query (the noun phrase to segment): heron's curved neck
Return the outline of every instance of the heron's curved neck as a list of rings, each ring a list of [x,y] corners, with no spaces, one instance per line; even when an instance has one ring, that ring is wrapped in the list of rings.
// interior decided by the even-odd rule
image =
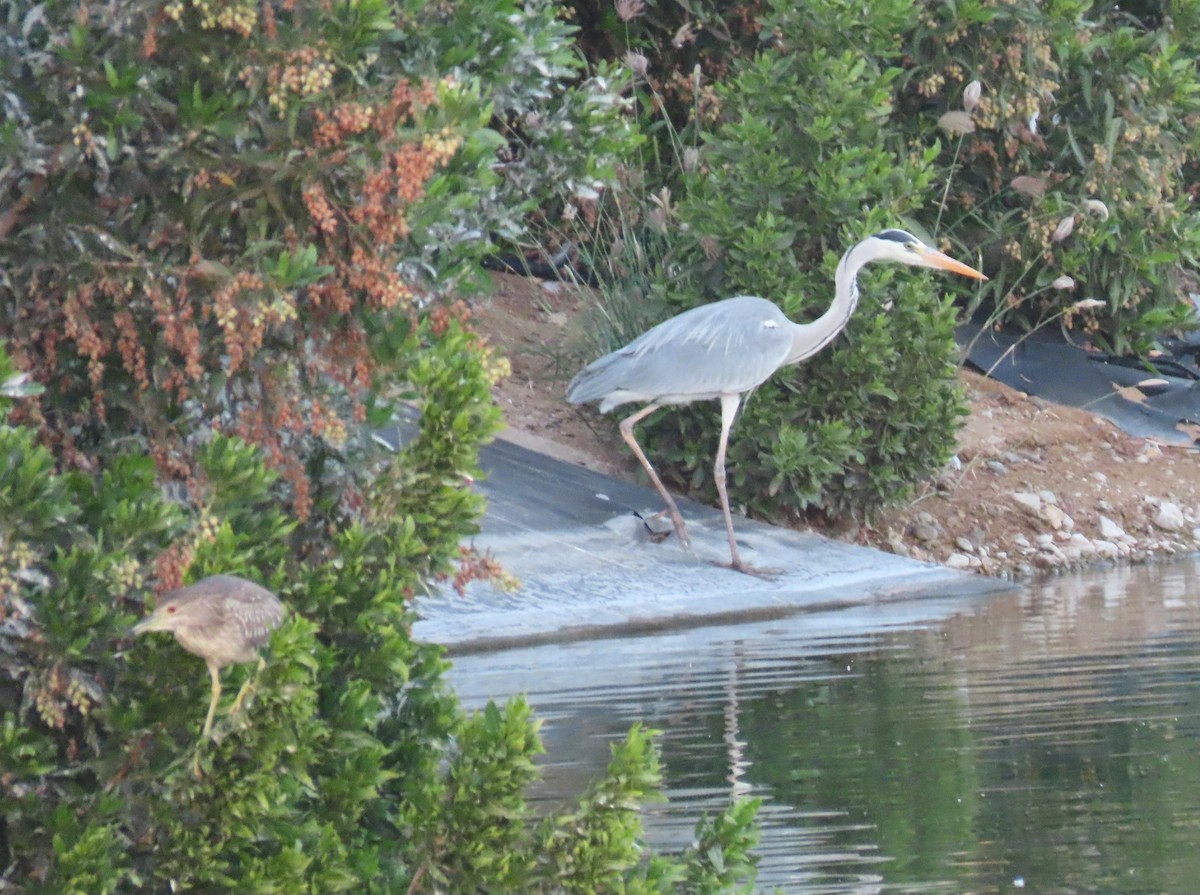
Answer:
[[[828,309],[816,320],[806,324],[794,324],[792,348],[784,363],[793,364],[804,360],[820,351],[836,338],[847,324],[857,305],[859,297],[856,274],[869,260],[861,250],[865,243],[859,243],[846,251],[840,260],[835,273],[835,297]]]

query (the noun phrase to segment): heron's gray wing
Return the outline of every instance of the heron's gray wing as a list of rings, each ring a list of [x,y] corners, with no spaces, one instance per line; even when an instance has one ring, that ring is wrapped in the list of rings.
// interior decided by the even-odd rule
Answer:
[[[568,400],[575,404],[604,398],[616,392],[630,393],[626,400],[687,400],[748,391],[765,381],[780,366],[791,347],[793,325],[772,302],[758,297],[740,296],[689,310],[654,327],[624,347],[593,362],[574,378],[568,391]]]

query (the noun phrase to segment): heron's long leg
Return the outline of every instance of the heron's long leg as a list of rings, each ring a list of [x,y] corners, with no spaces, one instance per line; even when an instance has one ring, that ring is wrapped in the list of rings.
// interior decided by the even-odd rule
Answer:
[[[714,463],[714,476],[721,502],[731,554],[731,561],[728,567],[741,573],[772,580],[783,571],[778,569],[758,569],[743,562],[740,557],[735,536],[726,486],[725,460],[730,430],[740,404],[740,395],[721,395],[722,425],[717,454]]]
[[[220,670],[215,664],[208,663],[208,668],[212,683],[212,687],[211,700],[202,733],[202,739],[208,737],[210,733],[221,693]]]
[[[740,559],[736,541],[726,487],[725,459],[729,434],[741,400],[738,394],[725,394],[720,397],[722,422],[718,448],[714,464],[714,479],[720,499],[731,553],[731,568],[740,571],[748,571]]]
[[[667,490],[638,443],[633,432],[633,426],[663,405],[651,403],[621,421],[619,428],[622,436],[642,465],[656,489],[666,504],[680,544],[686,549],[690,550],[690,540],[682,517],[674,500]]]

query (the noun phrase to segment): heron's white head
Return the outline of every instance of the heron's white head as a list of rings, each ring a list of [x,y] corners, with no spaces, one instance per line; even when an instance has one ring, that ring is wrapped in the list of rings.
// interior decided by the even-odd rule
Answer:
[[[860,244],[862,263],[874,261],[892,261],[914,266],[950,271],[974,279],[987,280],[986,275],[925,244],[909,232],[898,229],[888,229],[867,238]]]

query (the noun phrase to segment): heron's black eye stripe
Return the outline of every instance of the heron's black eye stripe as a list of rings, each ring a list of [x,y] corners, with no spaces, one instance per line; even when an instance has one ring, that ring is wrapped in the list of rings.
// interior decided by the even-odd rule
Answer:
[[[897,229],[888,229],[877,234],[876,238],[889,240],[906,245],[912,244],[915,238],[909,233],[905,231]]]

